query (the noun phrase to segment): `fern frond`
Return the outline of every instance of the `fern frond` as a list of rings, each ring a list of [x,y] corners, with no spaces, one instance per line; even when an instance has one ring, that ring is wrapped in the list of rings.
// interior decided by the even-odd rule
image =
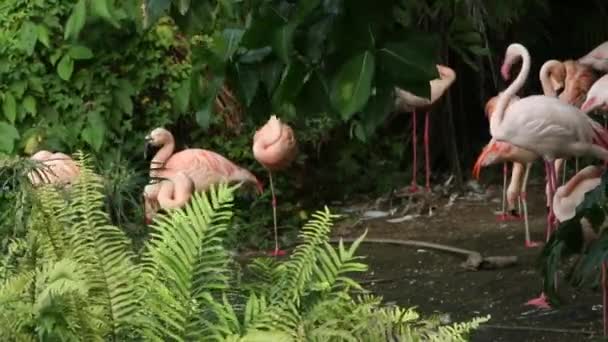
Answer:
[[[213,296],[227,289],[230,276],[228,265],[229,255],[222,245],[222,236],[228,228],[232,215],[233,192],[237,188],[221,184],[211,187],[207,192],[194,194],[190,203],[183,208],[174,210],[168,215],[159,215],[152,226],[151,240],[146,245],[147,250],[143,258],[142,275],[147,283],[144,287],[150,289],[144,295],[157,323],[146,331],[146,335],[156,339],[166,335],[178,341],[187,340],[197,340],[205,336],[226,335],[216,330],[223,330],[227,322],[221,322],[232,314],[220,309]],[[208,306],[219,310],[205,310]]]

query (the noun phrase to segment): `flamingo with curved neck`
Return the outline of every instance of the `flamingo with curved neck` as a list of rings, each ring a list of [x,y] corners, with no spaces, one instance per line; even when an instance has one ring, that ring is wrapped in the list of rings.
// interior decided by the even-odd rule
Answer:
[[[283,255],[287,252],[279,249],[278,238],[276,199],[272,175],[272,172],[282,170],[288,167],[294,160],[298,151],[297,143],[292,128],[288,125],[282,122],[273,114],[265,125],[260,128],[254,135],[252,148],[255,159],[267,169],[269,176],[270,187],[272,196],[273,221],[274,227],[275,250],[269,254],[274,256]]]

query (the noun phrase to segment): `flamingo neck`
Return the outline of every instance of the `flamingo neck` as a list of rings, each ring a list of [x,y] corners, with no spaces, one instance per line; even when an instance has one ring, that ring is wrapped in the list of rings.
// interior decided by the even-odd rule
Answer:
[[[550,75],[551,77],[551,71],[555,68],[560,67],[561,62],[554,60],[549,60],[543,64],[541,68],[539,73],[539,77],[543,91],[544,95],[547,96],[555,97],[557,94],[551,82]]]
[[[192,191],[191,182],[183,177],[175,177],[168,181],[164,181],[160,188],[157,198],[159,205],[164,209],[171,209],[180,207],[187,203],[191,195]]]
[[[530,54],[524,46],[518,44],[515,53],[522,58],[522,67],[516,79],[503,92],[499,94],[495,111],[492,115],[490,121],[491,132],[502,122],[507,105],[518,91],[522,88],[528,76],[531,62]],[[503,68],[504,73],[508,74],[509,71],[514,59],[510,61],[505,61]]]
[[[173,136],[169,135],[165,144],[162,145],[162,146],[152,159],[151,164],[151,169],[154,169],[163,166],[168,159],[170,158],[174,151],[175,145]]]

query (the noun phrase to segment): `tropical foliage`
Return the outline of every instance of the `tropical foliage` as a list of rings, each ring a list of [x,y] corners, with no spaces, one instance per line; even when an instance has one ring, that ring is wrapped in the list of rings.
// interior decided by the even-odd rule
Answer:
[[[220,185],[204,193],[197,193],[186,207],[158,217],[142,253],[134,253],[125,234],[112,224],[104,210],[101,178],[92,172],[88,157],[82,154],[77,158],[83,168],[81,176],[69,189],[63,190],[48,185],[36,190],[26,236],[13,240],[0,265],[0,338],[5,341],[20,340],[85,340],[90,341],[143,339],[157,341],[215,340],[232,341],[272,340],[277,341],[324,341],[385,340],[389,337],[405,340],[452,341],[463,339],[488,318],[478,318],[466,323],[443,326],[435,319],[422,319],[414,310],[382,306],[380,298],[360,293],[363,289],[350,275],[367,269],[355,253],[365,234],[349,247],[340,243],[337,249],[328,244],[328,236],[335,216],[325,209],[316,213],[300,232],[302,242],[287,261],[280,262],[266,258],[253,260],[242,273],[223,244],[224,235],[231,227],[234,186]]]

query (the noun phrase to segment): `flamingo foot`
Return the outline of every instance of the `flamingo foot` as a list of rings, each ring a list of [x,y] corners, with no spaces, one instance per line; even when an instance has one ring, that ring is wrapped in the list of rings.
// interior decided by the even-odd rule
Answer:
[[[502,222],[508,221],[508,215],[505,213],[499,213],[501,214],[497,214],[496,217],[497,221]]]
[[[417,193],[420,189],[417,184],[412,184],[409,188],[409,192],[412,193]]]
[[[528,248],[534,248],[538,247],[542,245],[542,242],[533,241],[529,240],[530,241],[525,241],[525,247]]]
[[[275,249],[274,251],[269,252],[269,255],[275,257],[279,256],[283,256],[287,254],[288,253],[284,250],[279,249]]]
[[[541,295],[537,298],[532,299],[526,302],[524,305],[533,306],[539,309],[551,309],[551,305],[549,303],[545,294],[541,292]]]

